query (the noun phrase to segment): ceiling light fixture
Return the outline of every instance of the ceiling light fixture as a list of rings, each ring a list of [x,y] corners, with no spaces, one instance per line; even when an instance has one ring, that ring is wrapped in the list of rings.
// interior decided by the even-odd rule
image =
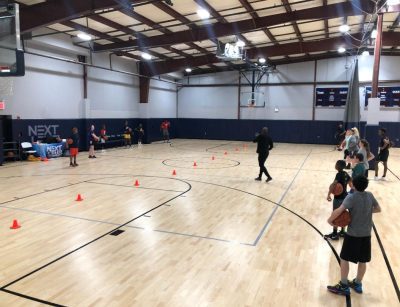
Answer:
[[[153,57],[149,54],[144,52],[142,54],[141,52],[141,57],[146,60],[151,60],[152,58]]]
[[[362,52],[362,56],[365,56],[363,57],[368,56],[370,55],[369,51],[366,50]]]
[[[201,8],[197,10],[197,15],[202,19],[206,19],[210,18],[210,13],[205,9]]]
[[[236,43],[237,46],[240,47],[245,47],[245,42],[241,41],[243,40],[238,40]]]
[[[262,57],[258,59],[259,63],[262,64],[266,63],[266,59]]]
[[[396,5],[400,4],[400,0],[387,0],[387,5],[392,6],[392,5]]]
[[[191,73],[192,71],[192,69],[191,68],[187,68],[184,70],[188,73]]]
[[[338,50],[339,53],[343,53],[347,51],[346,50],[344,47],[339,47]]]
[[[86,41],[90,41],[92,38],[91,36],[83,32],[81,32],[77,34],[77,37],[81,39]]]
[[[346,24],[344,24],[339,27],[339,31],[343,33],[347,33],[350,29],[350,27]]]

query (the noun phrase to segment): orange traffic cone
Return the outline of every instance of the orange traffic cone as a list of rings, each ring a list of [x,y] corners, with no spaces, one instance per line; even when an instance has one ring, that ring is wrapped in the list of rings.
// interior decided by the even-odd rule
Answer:
[[[11,227],[10,225],[10,229],[17,229],[21,227],[21,226],[15,218],[13,221],[13,223]]]
[[[234,150],[239,151],[239,149],[237,148]]]
[[[140,181],[136,180],[134,186],[137,187],[139,186],[139,182]]]
[[[83,201],[83,199],[81,195],[82,194],[78,194],[76,200],[77,201]]]
[[[195,161],[193,165],[195,168],[197,165],[197,163]]]
[[[176,174],[176,170],[173,170],[172,175],[175,176],[176,176],[177,172]]]
[[[229,153],[225,152],[224,155],[227,155]]]
[[[212,160],[215,160],[215,156],[212,156]]]

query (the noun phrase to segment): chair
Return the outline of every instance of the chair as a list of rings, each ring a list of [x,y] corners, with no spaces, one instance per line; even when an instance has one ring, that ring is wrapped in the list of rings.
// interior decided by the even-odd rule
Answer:
[[[29,157],[29,155],[37,153],[36,152],[36,150],[33,150],[32,144],[28,142],[22,142],[21,145],[22,150],[23,154],[27,154]]]

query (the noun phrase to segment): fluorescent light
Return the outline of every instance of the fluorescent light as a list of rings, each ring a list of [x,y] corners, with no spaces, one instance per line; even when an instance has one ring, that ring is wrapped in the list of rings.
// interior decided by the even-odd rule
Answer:
[[[362,52],[362,56],[369,56],[369,54],[370,56],[369,51],[366,50]]]
[[[375,39],[377,36],[377,31],[378,30],[374,29],[371,34],[371,38]]]
[[[85,33],[81,32],[77,34],[77,38],[78,37],[83,40],[88,41],[92,39],[93,38],[89,35]]]
[[[187,68],[184,70],[188,73],[192,72],[192,69],[191,68]]]
[[[210,18],[210,13],[205,9],[201,8],[197,10],[197,12],[198,16],[202,19],[206,19]]]
[[[345,25],[341,25],[339,28],[339,31],[343,33],[345,33],[349,31],[350,29],[350,28],[347,24],[343,24]]]
[[[258,60],[260,64],[262,64],[266,63],[266,59],[262,57],[263,58],[259,58]]]
[[[245,46],[245,42],[241,41],[243,40],[238,40],[236,43],[237,46],[240,47],[244,47]]]
[[[346,50],[344,47],[339,47],[338,50],[339,53],[343,53],[347,51]]]
[[[142,58],[146,60],[151,60],[152,58],[152,56],[150,54],[143,52],[142,51],[141,56]]]
[[[387,5],[391,6],[394,5],[400,4],[400,0],[387,0]]]

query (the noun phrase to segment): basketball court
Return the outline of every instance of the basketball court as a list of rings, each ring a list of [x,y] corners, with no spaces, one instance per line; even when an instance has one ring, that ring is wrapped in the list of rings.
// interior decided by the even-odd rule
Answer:
[[[400,65],[400,1],[368,1],[172,0],[164,1],[74,0],[0,1],[0,307],[19,306],[314,306],[378,307],[400,305],[400,251],[400,148]],[[382,213],[373,215],[372,254],[363,283],[364,292],[344,296],[331,294],[326,288],[340,280],[340,256],[343,240],[330,240],[324,236],[333,230],[327,221],[332,212],[332,203],[327,200],[328,188],[336,176],[335,162],[343,159],[344,139],[338,144],[336,131],[339,121],[347,127],[360,129],[359,137],[368,139],[373,154],[378,158],[378,148],[382,148],[377,130],[386,128],[391,141],[387,176],[373,176],[374,161],[370,160],[369,187],[382,208]],[[265,163],[273,181],[254,180],[260,169],[253,139],[266,126],[274,144]],[[356,275],[356,266],[351,264],[349,279]],[[74,161],[72,148],[79,152]]]

